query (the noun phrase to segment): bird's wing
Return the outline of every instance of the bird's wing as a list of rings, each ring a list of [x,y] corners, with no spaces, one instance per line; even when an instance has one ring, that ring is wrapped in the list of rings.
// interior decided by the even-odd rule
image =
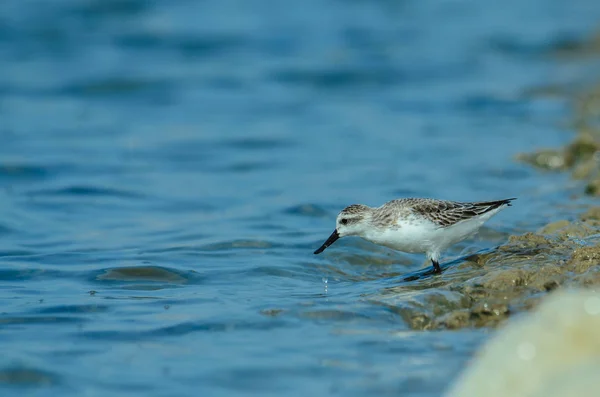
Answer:
[[[430,199],[422,200],[414,200],[410,203],[410,207],[413,213],[422,216],[441,227],[447,227],[455,224],[461,221],[473,218],[498,208],[504,205],[509,205],[514,198],[502,200],[485,202],[479,202],[465,203],[441,200]]]

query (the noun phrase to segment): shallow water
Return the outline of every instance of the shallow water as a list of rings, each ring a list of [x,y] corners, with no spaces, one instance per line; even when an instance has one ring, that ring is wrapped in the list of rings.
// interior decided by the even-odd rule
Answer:
[[[567,102],[561,98],[526,95],[532,87],[580,82],[590,77],[589,59],[564,61],[550,56],[555,49],[590,35],[600,14],[596,1],[469,2],[323,1],[296,2],[91,0],[29,1],[0,1],[0,231],[0,387],[3,395],[94,396],[250,395],[439,396],[489,333],[485,330],[414,332],[395,310],[374,299],[398,283],[397,276],[423,267],[423,256],[399,254],[356,239],[344,239],[318,257],[311,254],[333,230],[335,216],[342,207],[357,202],[376,205],[401,196],[430,196],[459,200],[518,198],[514,206],[494,218],[476,239],[459,244],[447,253],[450,259],[499,244],[510,234],[528,231],[574,212],[565,204],[567,176],[540,173],[512,160],[516,153],[543,146],[557,146],[570,140]],[[430,279],[415,288],[435,288]]]

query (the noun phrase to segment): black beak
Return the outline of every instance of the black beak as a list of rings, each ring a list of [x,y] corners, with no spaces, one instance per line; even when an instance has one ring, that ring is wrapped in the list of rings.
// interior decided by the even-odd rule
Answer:
[[[340,238],[337,228],[329,237],[322,246],[315,251],[314,254],[319,254],[322,252],[336,241]]]

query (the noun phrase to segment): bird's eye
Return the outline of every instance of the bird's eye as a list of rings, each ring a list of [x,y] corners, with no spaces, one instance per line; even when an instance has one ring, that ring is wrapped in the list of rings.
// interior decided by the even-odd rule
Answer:
[[[346,225],[348,223],[348,219],[345,218],[340,220],[341,224]]]

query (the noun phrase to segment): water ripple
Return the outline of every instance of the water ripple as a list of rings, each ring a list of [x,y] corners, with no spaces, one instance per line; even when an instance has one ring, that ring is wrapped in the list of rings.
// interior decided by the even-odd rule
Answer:
[[[314,70],[306,69],[296,69],[292,68],[276,71],[271,73],[270,78],[274,81],[292,85],[305,86],[312,86],[316,88],[335,89],[348,89],[354,86],[368,86],[372,85],[386,87],[399,83],[402,79],[401,74],[393,70],[380,69],[344,68],[340,67],[335,69],[328,70],[324,68],[318,68]]]
[[[137,341],[151,339],[158,337],[169,337],[182,336],[197,333],[224,333],[238,331],[267,331],[288,326],[287,322],[270,318],[257,322],[241,321],[219,322],[186,322],[170,326],[158,328],[146,331],[131,331],[127,330],[109,331],[83,331],[79,332],[74,336],[90,339],[97,339],[117,341]]]
[[[30,196],[80,196],[103,197],[113,197],[127,199],[138,199],[143,198],[146,196],[135,192],[122,189],[113,188],[88,185],[70,185],[72,186],[31,191],[29,193]]]
[[[204,251],[223,251],[235,249],[270,249],[275,248],[280,246],[278,245],[267,241],[261,240],[234,240],[230,241],[207,244],[202,246],[201,249]]]
[[[329,211],[326,210],[322,207],[318,205],[314,204],[302,204],[287,208],[284,213],[292,215],[299,215],[312,217],[319,218],[323,218],[331,215]]]
[[[4,315],[0,317],[0,324],[5,326],[12,325],[22,325],[41,324],[45,325],[56,324],[79,324],[88,321],[87,319],[71,316],[16,316]]]
[[[105,305],[91,304],[87,304],[83,305],[63,305],[48,307],[36,310],[37,313],[44,314],[82,313],[103,313],[109,311],[109,306]]]

